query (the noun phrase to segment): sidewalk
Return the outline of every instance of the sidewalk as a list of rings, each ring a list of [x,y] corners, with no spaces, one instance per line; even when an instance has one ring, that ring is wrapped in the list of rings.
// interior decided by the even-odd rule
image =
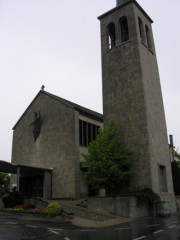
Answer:
[[[75,226],[85,228],[100,228],[107,227],[124,223],[128,222],[133,221],[132,219],[121,217],[113,216],[106,216],[106,220],[104,217],[104,213],[93,213],[94,216],[96,216],[96,220],[93,216],[93,218],[90,217],[92,216],[87,210],[86,214],[84,211],[83,215],[85,216],[81,217],[78,215],[81,215],[77,213],[72,216],[58,216],[53,218],[46,216],[42,217],[44,216],[34,214],[18,213],[14,213],[0,212],[0,216],[15,217],[17,217],[22,220],[39,221],[59,223],[66,221],[72,222],[71,223]],[[102,216],[103,214],[103,218]]]
[[[65,221],[70,222],[75,226],[85,228],[101,228],[115,225],[132,221],[134,220],[124,217],[122,217],[106,213],[106,212],[93,209],[88,209],[86,204],[81,204],[81,200],[60,200],[62,201],[58,201],[62,204],[63,213],[62,215],[52,218],[48,216],[44,216],[36,214],[18,213],[4,212],[0,212],[0,215],[13,217],[18,215],[19,218],[23,220],[30,220],[49,222],[60,223]]]
[[[123,223],[132,221],[132,219],[127,218],[109,214],[105,212],[97,210],[91,209],[86,208],[85,206],[83,207],[77,206],[78,204],[79,206],[78,201],[61,201],[62,206],[65,211],[71,214],[72,218],[71,220],[70,220],[72,224],[77,226],[82,227],[97,228],[106,227]]]
[[[131,219],[120,217],[115,218],[103,221],[99,222],[101,221],[95,221],[83,218],[78,217],[74,217],[71,221],[72,224],[76,226],[87,228],[100,228],[107,227],[120,224],[125,223],[131,221],[133,220]]]

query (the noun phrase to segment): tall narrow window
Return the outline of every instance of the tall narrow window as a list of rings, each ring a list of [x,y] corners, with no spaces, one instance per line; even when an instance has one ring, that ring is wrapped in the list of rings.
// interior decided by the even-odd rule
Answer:
[[[79,120],[79,143],[81,147],[83,144],[83,136],[82,131],[83,133],[82,129],[83,123],[82,125],[82,120]]]
[[[143,43],[144,42],[145,42],[144,28],[143,23],[141,19],[142,18],[138,18],[139,28],[140,37]]]
[[[160,186],[160,190],[163,192],[168,192],[167,183],[166,171],[166,167],[161,165],[159,167],[159,172]]]
[[[100,127],[91,123],[81,120],[79,120],[79,145],[83,147],[88,147],[89,144],[94,140],[95,140],[98,134],[98,130]]]
[[[116,38],[115,27],[114,23],[110,23],[108,26],[108,48],[111,49],[114,47],[115,47],[116,43]]]
[[[121,41],[124,42],[128,40],[129,40],[129,35],[128,24],[127,17],[124,16],[120,18],[120,23],[121,37]]]
[[[90,123],[88,123],[88,146],[89,144],[92,140],[92,124]]]
[[[152,49],[152,45],[151,38],[150,31],[147,25],[145,27],[146,31],[147,45],[149,49]]]
[[[87,136],[88,138],[87,133],[88,135],[87,128],[87,122],[83,121],[83,146],[86,147],[87,145],[87,139],[88,141]]]

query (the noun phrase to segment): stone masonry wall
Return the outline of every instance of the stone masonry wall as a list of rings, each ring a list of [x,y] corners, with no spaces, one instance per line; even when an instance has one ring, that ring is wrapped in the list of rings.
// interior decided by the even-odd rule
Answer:
[[[170,161],[168,146],[166,126],[159,76],[151,25],[151,20],[137,5],[132,2],[129,4],[119,7],[100,17],[101,25],[102,68],[103,94],[103,104],[104,120],[105,124],[112,119],[116,121],[119,135],[127,147],[134,152],[132,163],[133,174],[131,178],[131,188],[138,187],[150,187],[161,196],[162,200],[167,200],[172,203],[172,212],[175,208]],[[140,37],[138,18],[141,18],[145,33],[145,25],[149,27],[152,45],[152,49],[147,48],[147,40],[143,43]],[[119,20],[122,16],[126,16],[128,20],[129,40],[122,43],[119,24]],[[115,25],[116,37],[116,46],[111,49],[108,49],[107,27],[112,21]],[[168,192],[164,193],[160,191],[159,169],[159,165],[165,166],[166,170],[168,188]]]
[[[146,186],[151,187],[151,180],[149,156],[148,135],[147,121],[145,99],[145,95],[142,82],[142,77],[139,54],[137,34],[137,30],[135,26],[134,9],[132,4],[130,4],[125,7],[113,12],[101,19],[101,30],[102,52],[102,68],[103,90],[103,104],[104,120],[105,124],[112,119],[115,119],[120,138],[124,141],[125,146],[134,152],[132,164],[133,176],[131,182],[131,188],[138,186]],[[123,16],[127,16],[129,29],[129,41],[121,43],[119,29],[119,19]],[[116,46],[113,48],[108,50],[107,41],[107,25],[112,22],[115,24],[116,30]]]
[[[141,17],[143,24],[148,26],[150,33],[152,48],[150,49],[147,48],[147,42],[143,43],[139,41],[139,48],[142,78],[142,83],[144,90],[145,101],[147,121],[147,126],[149,135],[149,139],[148,143],[150,156],[150,169],[151,175],[152,189],[156,192],[160,194],[162,200],[167,200],[172,202],[174,210],[175,208],[174,193],[173,188],[171,167],[167,134],[165,116],[162,95],[159,75],[156,54],[151,24],[138,8],[134,8],[135,10],[135,18]],[[168,193],[163,193],[160,188],[159,175],[159,165],[166,166],[166,172],[168,189]]]
[[[20,121],[15,128],[13,138],[12,161],[13,163],[45,168],[53,168],[52,181],[52,198],[71,198],[79,196],[79,187],[75,186],[80,181],[76,181],[77,173],[76,175],[77,167],[77,159],[79,159],[79,154],[77,146],[77,128],[75,128],[76,115],[74,109],[62,103],[61,103],[46,95],[41,93],[31,105],[25,113]],[[40,136],[38,137],[36,142],[34,142],[32,128],[28,125],[33,121],[34,113],[35,111],[40,111],[42,119],[42,126]]]
[[[132,218],[144,217],[149,216],[155,214],[152,209],[151,209],[145,204],[141,204],[141,206],[138,206],[137,204],[137,200],[135,196],[121,196],[119,197],[96,197],[88,198],[88,208],[104,211],[105,211],[111,214],[121,216]]]

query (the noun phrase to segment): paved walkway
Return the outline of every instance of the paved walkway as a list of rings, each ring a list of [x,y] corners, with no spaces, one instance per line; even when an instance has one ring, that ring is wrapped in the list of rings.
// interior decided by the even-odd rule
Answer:
[[[10,215],[12,216],[18,214],[21,219],[28,220],[37,220],[46,221],[57,222],[70,221],[73,225],[81,227],[90,228],[99,228],[106,227],[132,221],[132,219],[117,216],[109,214],[105,212],[87,208],[86,204],[81,204],[81,200],[69,201],[71,200],[62,201],[61,199],[60,204],[61,202],[62,206],[64,213],[63,215],[52,218],[45,216],[28,214],[8,213],[0,212],[0,215],[6,215],[6,216]]]
[[[107,227],[120,224],[125,223],[133,220],[131,219],[120,217],[115,218],[103,221],[96,221],[83,218],[78,217],[74,217],[71,221],[72,224],[80,227],[91,228],[100,228]]]
[[[84,227],[97,228],[106,227],[123,223],[128,222],[133,220],[131,219],[117,216],[109,214],[105,212],[92,209],[89,209],[84,206],[85,207],[80,207],[76,205],[79,205],[78,201],[61,201],[61,203],[65,212],[69,213],[72,218],[71,220],[72,224],[73,224],[80,227]]]

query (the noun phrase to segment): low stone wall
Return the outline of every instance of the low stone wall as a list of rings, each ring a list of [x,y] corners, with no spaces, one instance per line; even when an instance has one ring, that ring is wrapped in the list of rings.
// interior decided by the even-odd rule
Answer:
[[[23,200],[23,204],[26,205],[33,205],[37,208],[46,208],[48,204],[48,202],[40,198],[24,198]]]
[[[116,215],[121,216],[132,218],[135,218],[148,216],[153,215],[153,210],[151,209],[146,205],[145,204],[140,206],[137,205],[137,200],[135,196],[120,196],[118,197],[96,197],[88,198],[88,208],[104,211],[105,211],[108,213]]]

